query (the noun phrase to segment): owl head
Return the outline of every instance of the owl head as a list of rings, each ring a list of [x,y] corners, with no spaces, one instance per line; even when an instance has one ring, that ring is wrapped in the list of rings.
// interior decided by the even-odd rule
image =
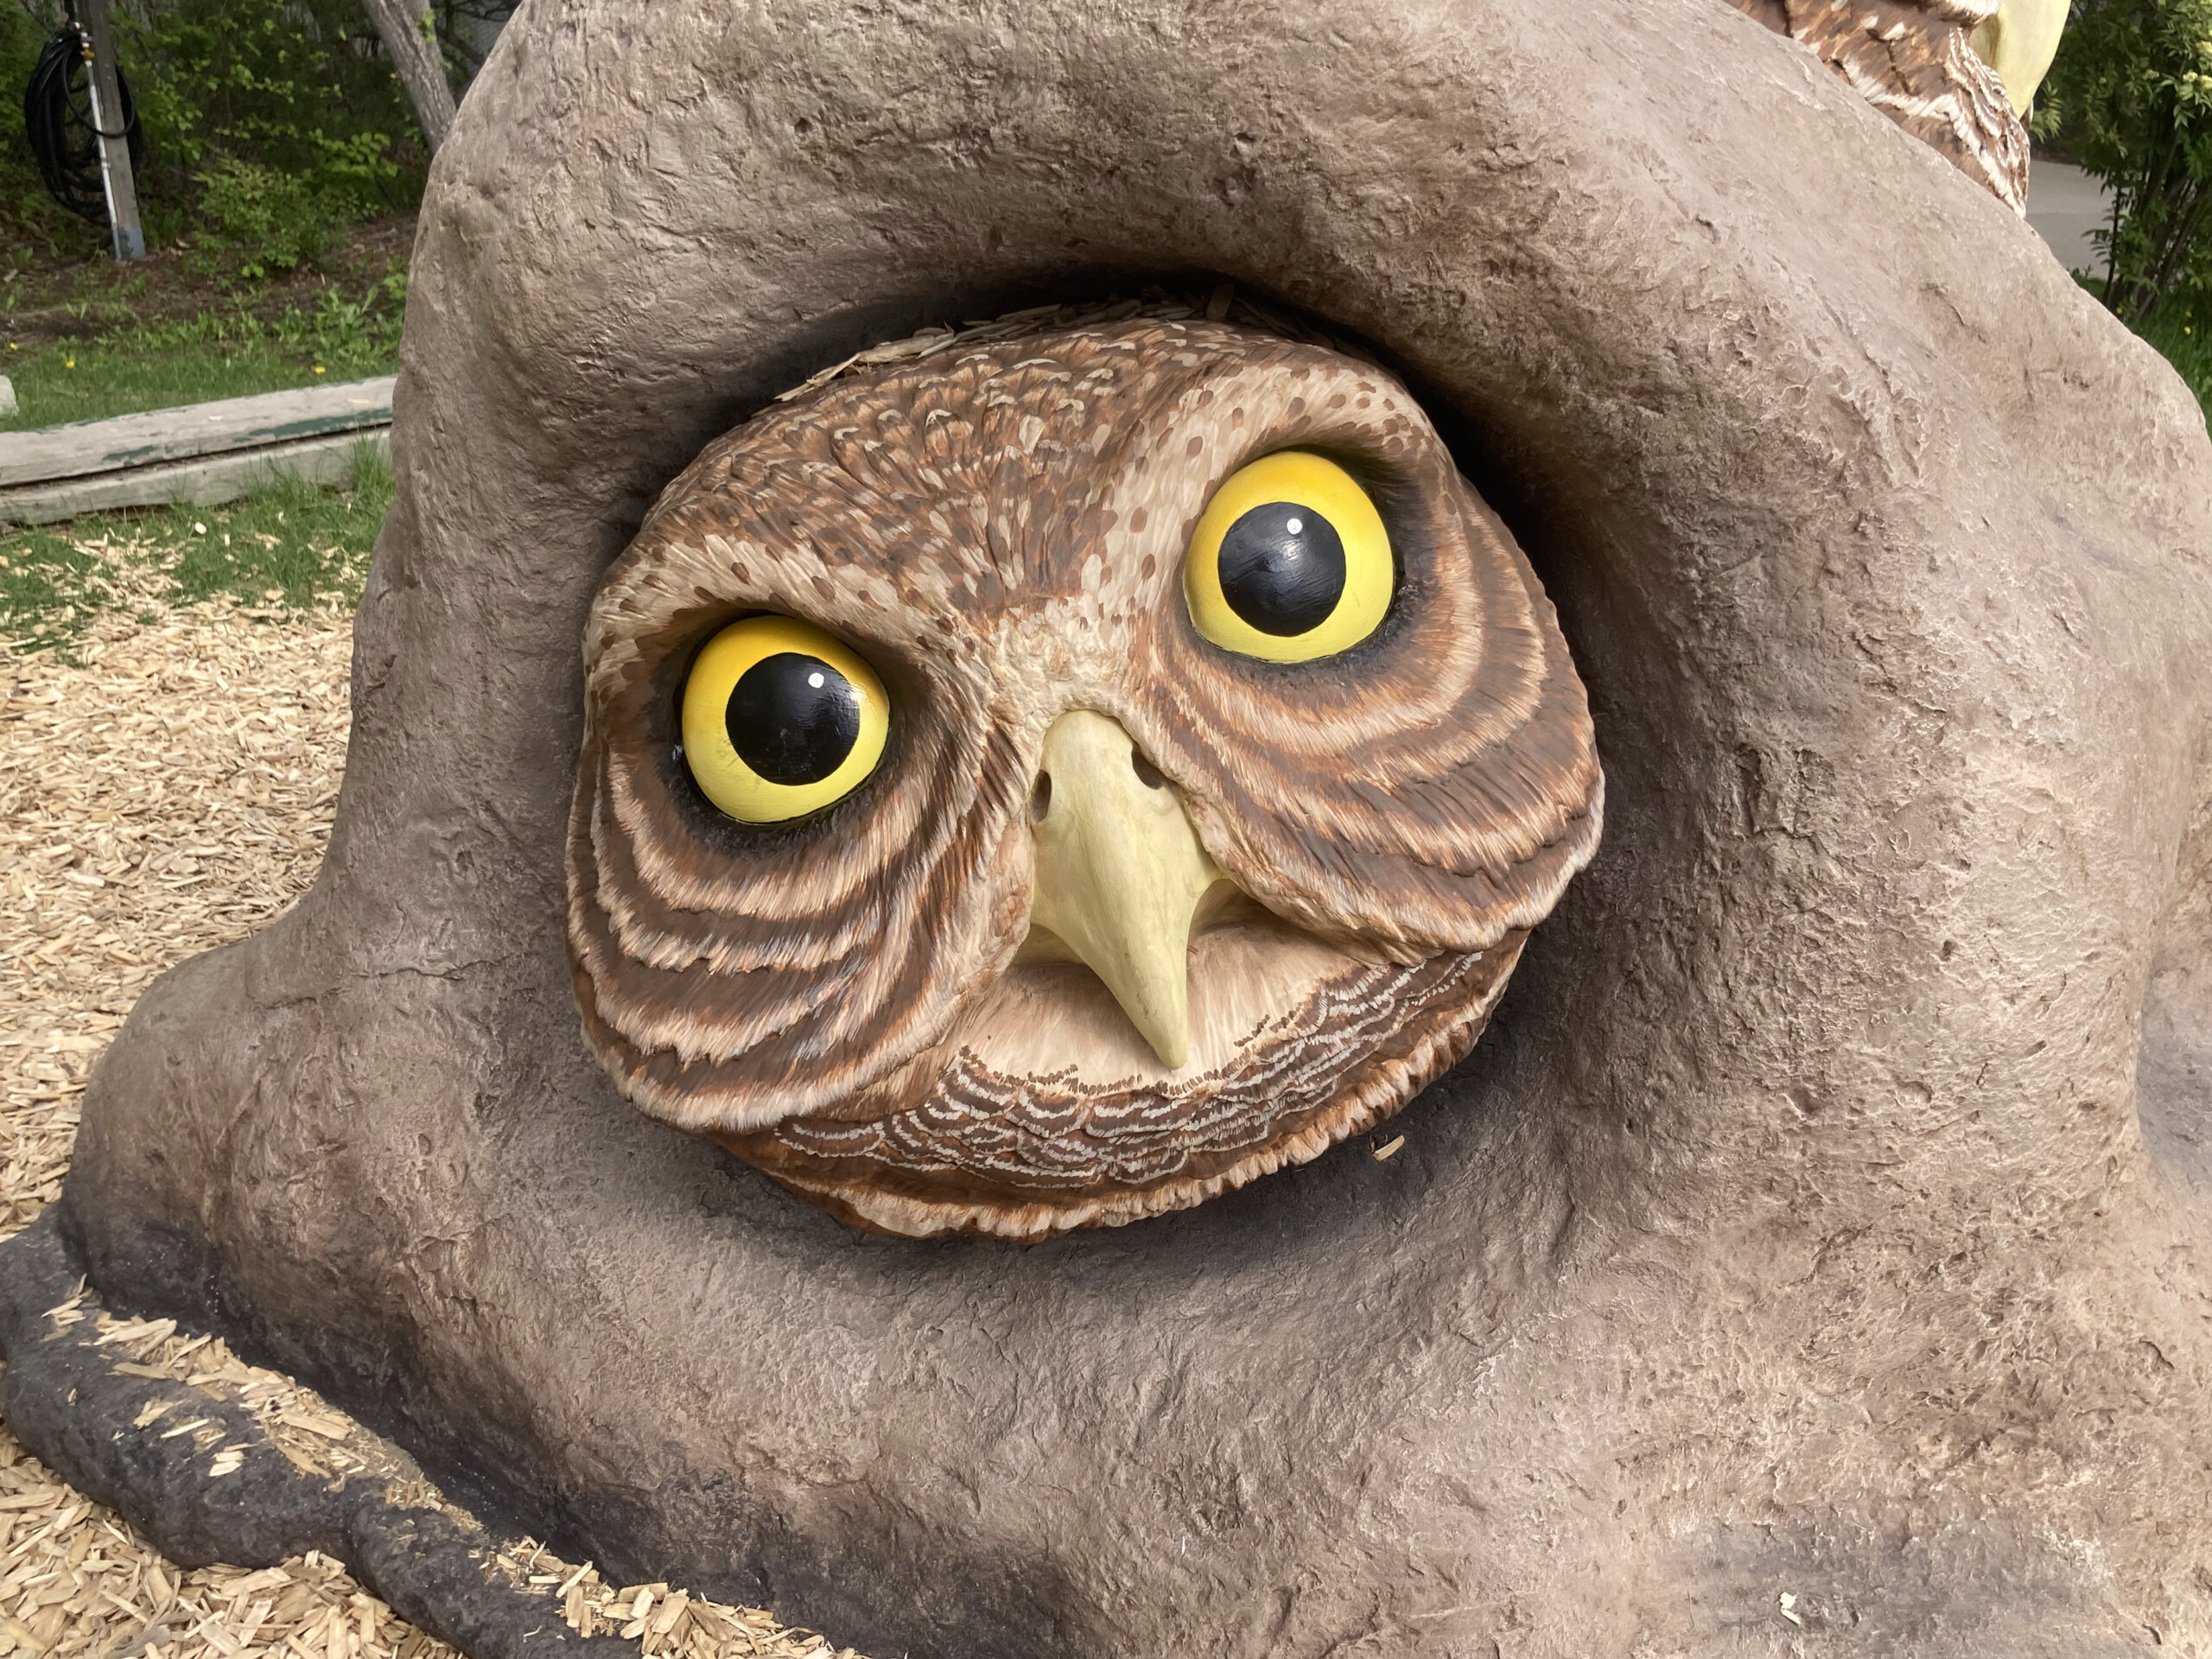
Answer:
[[[1325,346],[1226,321],[1141,318],[965,341],[822,379],[715,442],[668,488],[599,588],[586,633],[587,720],[568,845],[569,950],[587,1040],[624,1096],[656,1119],[713,1138],[804,1197],[865,1228],[914,1236],[962,1230],[1027,1240],[1184,1207],[1320,1152],[1389,1116],[1473,1044],[1533,928],[1595,849],[1603,791],[1583,690],[1535,575],[1405,389],[1373,365]]]

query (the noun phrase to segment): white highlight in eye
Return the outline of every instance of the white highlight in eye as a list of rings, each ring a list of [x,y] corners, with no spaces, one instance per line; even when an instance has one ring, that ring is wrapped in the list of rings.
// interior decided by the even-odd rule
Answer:
[[[1295,535],[1302,533],[1303,526],[1302,519],[1294,517],[1286,521],[1286,530],[1287,534]]]
[[[812,689],[822,689],[825,683],[824,676],[819,672],[810,673],[808,679],[808,683]]]

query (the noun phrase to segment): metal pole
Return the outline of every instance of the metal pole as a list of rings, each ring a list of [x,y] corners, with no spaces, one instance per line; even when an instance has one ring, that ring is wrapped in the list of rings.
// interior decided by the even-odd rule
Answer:
[[[86,40],[94,125],[99,137],[103,181],[112,231],[114,252],[118,260],[143,259],[145,251],[117,76],[109,0],[78,0],[81,27]]]

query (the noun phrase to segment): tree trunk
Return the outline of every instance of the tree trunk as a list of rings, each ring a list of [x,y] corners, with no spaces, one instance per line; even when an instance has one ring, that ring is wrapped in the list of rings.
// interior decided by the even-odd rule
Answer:
[[[374,23],[404,88],[428,144],[434,154],[442,144],[455,118],[456,101],[447,80],[431,14],[422,0],[362,0],[365,10]]]

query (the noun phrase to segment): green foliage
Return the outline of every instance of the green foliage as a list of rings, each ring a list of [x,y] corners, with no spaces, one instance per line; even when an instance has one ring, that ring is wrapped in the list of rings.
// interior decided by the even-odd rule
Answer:
[[[127,28],[118,17],[118,54],[132,70],[149,140],[146,211],[157,232],[195,225],[202,268],[254,281],[318,260],[331,227],[411,203],[419,196],[425,157],[400,86],[357,0],[156,0]]]
[[[2105,182],[2112,194],[2113,218],[2098,239],[2107,260],[2101,296],[2116,315],[2143,329],[2173,306],[2190,307],[2196,295],[2212,292],[2212,0],[2075,0],[2066,33],[2039,102],[2034,130]]]
[[[142,216],[154,241],[194,240],[203,271],[249,283],[317,261],[331,231],[368,216],[410,207],[418,200],[428,159],[404,94],[358,0],[118,0],[115,13],[118,57],[132,85],[147,144],[138,183]],[[17,124],[0,149],[0,212],[62,253],[83,243],[87,252],[102,243],[100,232],[46,203]],[[18,99],[41,41],[61,17],[58,0],[0,0],[0,92]]]
[[[230,272],[251,283],[319,262],[330,236],[332,215],[326,196],[311,178],[226,156],[196,178],[201,188],[200,207],[204,226],[191,262],[202,274],[219,276]]]
[[[161,141],[149,164],[181,196],[188,196],[186,181],[204,180],[224,157],[287,175],[351,218],[404,205],[420,189],[421,147],[402,91],[357,0],[159,0],[139,13],[133,28],[118,20],[118,54],[134,69],[149,139]],[[402,188],[403,170],[412,170],[411,189]]]

